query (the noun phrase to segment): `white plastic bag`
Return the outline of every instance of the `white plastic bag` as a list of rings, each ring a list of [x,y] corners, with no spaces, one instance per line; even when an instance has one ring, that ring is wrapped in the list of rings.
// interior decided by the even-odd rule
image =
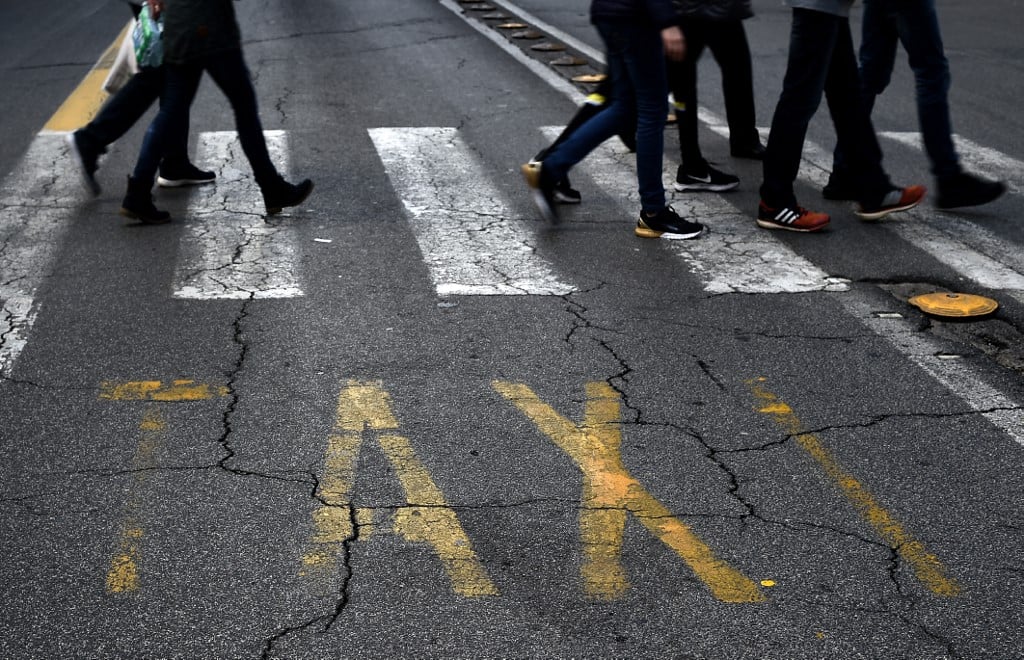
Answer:
[[[135,27],[134,18],[121,43],[108,75],[103,84],[103,90],[110,94],[114,94],[122,88],[132,76],[138,73],[139,69],[136,58],[133,40],[131,35]]]

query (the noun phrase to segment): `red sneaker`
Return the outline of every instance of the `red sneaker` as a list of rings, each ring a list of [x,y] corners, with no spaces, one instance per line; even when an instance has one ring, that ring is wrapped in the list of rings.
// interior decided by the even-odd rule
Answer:
[[[857,205],[855,212],[861,219],[872,221],[881,219],[891,213],[908,210],[918,205],[924,198],[926,194],[926,187],[919,185],[914,185],[899,189],[894,189],[884,196],[878,206],[866,206],[862,204]]]
[[[830,216],[826,214],[813,212],[799,206],[774,208],[768,207],[762,200],[759,205],[757,220],[757,226],[769,229],[781,229],[800,232],[813,232],[823,229],[830,221]]]

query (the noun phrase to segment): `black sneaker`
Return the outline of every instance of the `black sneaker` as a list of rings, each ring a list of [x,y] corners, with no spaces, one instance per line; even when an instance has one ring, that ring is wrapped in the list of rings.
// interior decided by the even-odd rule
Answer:
[[[558,212],[555,203],[555,187],[545,182],[542,176],[542,161],[531,161],[521,166],[521,170],[526,181],[532,192],[534,202],[544,220],[553,224],[559,222]]]
[[[966,173],[961,173],[953,177],[945,178],[938,180],[938,195],[935,203],[938,208],[947,209],[985,204],[994,200],[1001,196],[1007,189],[1005,183],[998,181],[992,181]]]
[[[653,216],[649,216],[645,211],[640,214],[635,230],[635,235],[644,238],[664,238],[670,240],[681,240],[694,238],[700,235],[704,229],[703,225],[685,220],[678,215],[671,206],[667,206]]]
[[[570,183],[567,177],[557,183],[553,189],[553,200],[562,204],[577,204],[581,203],[581,195],[579,191],[571,187]]]
[[[94,197],[101,194],[101,188],[95,177],[98,166],[99,153],[87,148],[77,131],[67,135],[67,141],[71,152],[77,163],[83,185]]]
[[[314,188],[314,184],[310,179],[306,179],[297,184],[293,184],[281,179],[273,185],[263,189],[263,194],[267,215],[279,214],[284,208],[298,206],[307,198]]]
[[[139,220],[142,224],[151,225],[159,225],[171,222],[171,214],[156,208],[153,202],[151,192],[151,183],[141,182],[129,176],[126,194],[119,210],[120,215],[129,218]]]
[[[200,169],[191,163],[187,163],[183,166],[179,167],[166,167],[162,164],[160,174],[157,180],[157,184],[162,187],[177,187],[206,184],[214,182],[216,178],[215,172],[209,171],[205,171]]]
[[[852,182],[848,178],[831,172],[828,182],[822,189],[822,196],[826,199],[837,201],[851,201],[856,200],[858,192]]]
[[[676,182],[673,187],[678,191],[703,191],[722,192],[736,189],[739,185],[739,178],[715,169],[708,164],[700,175],[686,172],[681,164],[677,172]]]

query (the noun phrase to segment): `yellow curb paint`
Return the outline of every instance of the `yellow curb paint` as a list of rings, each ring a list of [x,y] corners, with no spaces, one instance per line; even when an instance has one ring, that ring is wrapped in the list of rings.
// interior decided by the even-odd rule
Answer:
[[[303,558],[303,567],[332,572],[343,544],[356,538],[353,520],[359,527],[359,538],[364,539],[374,528],[374,510],[367,508],[353,508],[352,499],[362,435],[368,431],[396,430],[399,425],[391,410],[390,398],[380,382],[363,382],[349,380],[340,392],[334,428],[328,444],[319,494],[324,503],[314,512],[312,548]],[[377,437],[405,492],[408,506],[399,509],[394,518],[394,532],[411,542],[420,542],[430,545],[443,564],[456,593],[468,597],[497,595],[498,590],[491,581],[457,518],[423,464],[416,456],[408,440],[401,436],[389,434]]]
[[[657,538],[681,557],[719,601],[734,603],[760,603],[766,599],[755,583],[721,559],[684,523],[654,497],[625,468],[621,456],[620,397],[607,383],[589,383],[586,387],[587,398],[583,423],[578,425],[557,413],[525,385],[496,380],[492,385],[496,391],[512,403],[547,436],[573,459],[583,474],[582,509],[580,515],[580,531],[584,560],[581,571],[585,592],[591,599],[609,601],[619,599],[630,586],[620,561],[627,515],[631,514]]]
[[[100,399],[124,401],[191,402],[226,396],[230,393],[229,388],[222,386],[214,386],[206,384],[199,384],[192,380],[175,380],[168,384],[161,381],[105,382],[101,386]]]
[[[140,583],[139,566],[144,531],[138,520],[141,505],[139,492],[149,478],[149,472],[141,471],[135,473],[130,494],[125,507],[125,518],[118,543],[118,549],[112,560],[106,579],[106,591],[110,594],[123,594],[137,591]],[[162,444],[166,423],[159,410],[154,407],[148,408],[140,425],[142,436],[132,461],[132,467],[138,470],[153,465],[156,452]]]
[[[938,558],[927,551],[921,542],[913,538],[891,514],[887,511],[861,483],[842,466],[815,435],[804,431],[804,427],[790,407],[762,386],[765,379],[759,378],[747,382],[758,402],[760,412],[770,416],[818,463],[825,473],[850,501],[861,515],[876,531],[911,567],[918,579],[934,594],[948,597],[960,595],[961,589],[954,579],[947,576],[947,571]]]
[[[65,101],[44,127],[44,131],[55,132],[66,132],[73,131],[87,124],[98,112],[108,95],[102,88],[112,66],[122,40],[128,35],[129,22],[74,91]]]

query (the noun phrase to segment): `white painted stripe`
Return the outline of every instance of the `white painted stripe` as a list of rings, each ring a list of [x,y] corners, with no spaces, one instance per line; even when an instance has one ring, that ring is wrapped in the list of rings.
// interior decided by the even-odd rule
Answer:
[[[476,20],[472,20],[464,13],[464,9],[459,5],[451,0],[440,0],[440,4],[450,10],[465,21],[471,27],[487,38],[546,82],[549,86],[567,96],[573,103],[580,104],[584,102],[586,96],[581,92],[570,82],[563,78],[544,64],[530,57],[515,45],[510,43],[500,32]]]
[[[1012,400],[980,378],[964,360],[944,360],[936,356],[950,353],[949,347],[932,340],[906,319],[887,315],[879,316],[877,307],[873,308],[871,302],[857,293],[836,297],[849,313],[859,319],[877,335],[886,339],[894,348],[921,368],[967,404],[971,409],[980,413],[991,423],[1020,445],[1024,446],[1024,407]]]
[[[954,134],[953,139],[965,170],[994,179],[1006,181],[1010,192],[1018,195],[1024,188],[1024,161],[1013,158],[993,149],[983,146],[958,135]],[[878,135],[923,151],[922,137],[919,132],[883,132]]]
[[[925,213],[920,208],[896,214],[883,221],[885,227],[895,232],[909,243],[926,252],[964,277],[985,288],[1018,292],[1024,291],[1024,275],[1012,267],[991,258],[988,254],[1010,254],[1019,253],[1019,249],[1000,240],[991,234],[973,226],[966,231],[961,220],[958,227],[945,223],[948,231],[943,231],[935,221],[938,214]],[[804,158],[800,170],[800,178],[822,188],[827,182],[832,162],[832,154],[808,139],[804,146]],[[985,252],[972,248],[968,242],[978,238]],[[1020,263],[1020,256],[1012,260]]]
[[[699,239],[671,242],[671,247],[687,264],[690,270],[701,280],[704,290],[713,294],[738,293],[794,293],[823,290],[844,292],[849,287],[846,280],[831,277],[782,243],[771,233],[757,227],[753,216],[738,209],[721,195],[711,194],[677,193],[670,202],[681,216],[701,222],[709,228]],[[610,140],[593,152],[576,167],[594,181],[600,189],[622,203],[624,230],[628,230],[630,221],[635,222],[640,208],[634,157],[618,140]],[[543,131],[547,140],[554,140],[561,131],[561,127],[544,127]]]
[[[520,8],[513,3],[506,0],[492,0],[491,4],[496,5],[506,10],[516,14],[524,20],[540,30],[544,31],[565,45],[575,50],[586,57],[602,65],[606,64],[605,59],[601,51],[590,46],[561,30],[543,21],[534,15]]]
[[[266,222],[262,196],[253,179],[236,132],[203,132],[198,136],[197,159],[204,166],[217,172],[217,183],[195,188],[186,219],[186,231],[182,238],[173,291],[174,298],[201,300],[291,298],[304,295],[298,278],[297,241],[296,230],[291,223]],[[287,179],[288,165],[287,134],[283,131],[265,131],[266,142],[272,159]]]
[[[392,183],[403,204],[438,295],[565,295],[576,290],[558,279],[549,263],[538,254],[533,244],[533,237],[502,200],[502,193],[482,174],[484,168],[454,128],[429,127],[425,128],[375,128],[369,132]]]
[[[54,253],[60,248],[77,205],[88,197],[81,189],[77,167],[68,151],[65,133],[49,133],[37,135],[16,169],[0,185],[0,319],[0,377],[10,377],[16,360],[26,344],[41,305],[34,299],[40,283],[49,273]]]

